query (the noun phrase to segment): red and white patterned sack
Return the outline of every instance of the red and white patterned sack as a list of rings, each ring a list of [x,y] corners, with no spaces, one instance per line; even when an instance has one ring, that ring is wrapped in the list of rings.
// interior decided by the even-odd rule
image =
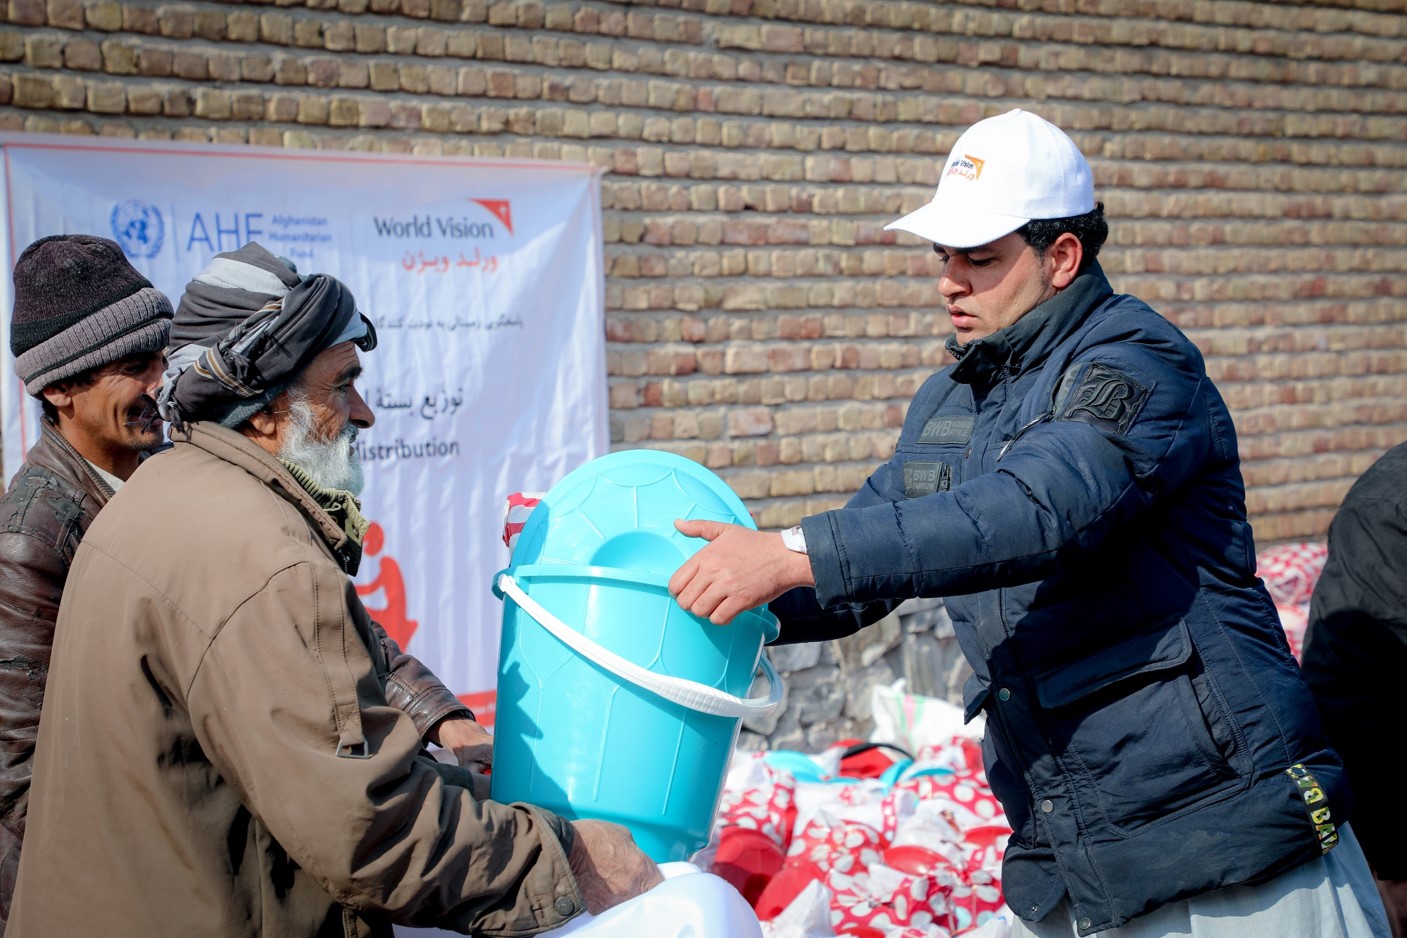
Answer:
[[[794,837],[785,861],[775,877],[767,884],[754,904],[760,919],[767,921],[779,915],[815,880],[824,883],[830,896],[842,889],[853,889],[855,881],[864,879],[871,864],[878,862],[882,841],[880,833],[873,827],[858,821],[848,820],[838,815],[841,808],[837,803],[815,812]]]
[[[511,553],[531,512],[539,502],[544,493],[530,493],[514,492],[507,496],[504,513],[502,539]]]
[[[755,757],[751,764],[737,766],[735,770],[753,780],[751,785],[724,788],[711,841],[714,850],[710,865],[713,872],[733,885],[754,907],[758,906],[764,890],[782,870],[796,814],[795,793],[796,783],[792,775],[774,770]]]
[[[761,845],[763,834],[786,822],[787,805],[777,800],[778,776],[792,774],[796,781],[791,804],[795,818],[785,861],[752,901],[766,935],[776,938],[814,938],[819,935],[864,938],[951,938],[972,932],[995,938],[1009,918],[1002,899],[999,867],[1011,831],[982,771],[979,742],[963,735],[933,747],[932,754],[909,766],[892,786],[886,779],[837,777],[830,750],[817,755],[785,752],[735,758],[721,817],[733,838],[752,837]],[[756,789],[748,795],[733,794],[738,787]]]
[[[1297,660],[1301,657],[1311,597],[1327,559],[1327,544],[1315,542],[1304,542],[1269,548],[1259,554],[1257,574],[1264,580],[1266,588],[1274,602],[1291,651]]]
[[[1291,606],[1308,603],[1327,559],[1327,544],[1315,542],[1303,542],[1272,547],[1260,552],[1257,558],[1257,575],[1264,580],[1268,592],[1277,604]]]
[[[992,871],[977,869],[967,872],[955,882],[948,882],[946,890],[951,914],[950,925],[955,936],[984,925],[993,918],[1006,913],[1006,906],[1002,895],[999,876]]]
[[[793,824],[796,817],[796,781],[789,774],[773,771],[761,763],[760,770],[761,780],[751,786],[740,788],[726,788],[721,797],[715,827],[720,830],[731,826],[760,831],[785,851],[790,844]]]
[[[850,887],[836,890],[831,907],[831,922],[837,935],[878,934],[888,937],[896,932],[912,929],[924,936],[947,938],[952,933],[948,925],[952,918],[947,889],[934,873],[924,874],[906,873],[875,862],[868,870],[864,880],[853,880]]]
[[[923,803],[940,805],[959,832],[985,825],[1004,817],[1001,806],[983,780],[972,774],[938,773],[917,776],[899,781],[894,787],[895,791],[913,791]]]

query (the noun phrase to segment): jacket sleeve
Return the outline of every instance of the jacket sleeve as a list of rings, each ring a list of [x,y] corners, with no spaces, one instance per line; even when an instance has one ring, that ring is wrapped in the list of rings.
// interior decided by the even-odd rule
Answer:
[[[1313,593],[1302,666],[1332,744],[1343,758],[1354,796],[1354,830],[1379,879],[1407,880],[1407,858],[1400,849],[1407,832],[1407,818],[1400,809],[1399,754],[1382,733],[1402,711],[1401,694],[1396,683],[1407,670],[1407,554],[1407,522],[1395,491],[1382,498],[1351,491],[1330,527],[1328,560]]]
[[[829,607],[822,607],[818,601],[815,588],[800,587],[788,591],[768,604],[768,609],[779,618],[780,628],[778,638],[769,644],[778,645],[838,639],[855,633],[881,619],[899,605],[899,600],[876,600],[866,603],[842,603]]]
[[[209,759],[295,862],[317,879],[337,902],[354,909],[380,911],[401,924],[428,925],[488,936],[524,935],[558,926],[585,908],[558,835],[567,822],[532,806],[475,800],[468,787],[448,783],[431,759],[418,757],[422,739],[409,717],[386,703],[369,649],[372,631],[350,582],[332,563],[301,562],[277,574],[224,623],[193,678],[187,699],[196,732]]]
[[[828,605],[821,605],[816,587],[800,587],[788,591],[769,603],[768,608],[780,621],[779,637],[771,644],[787,644],[838,639],[853,634],[883,618],[900,605],[904,597],[883,597],[864,602],[839,602]],[[885,501],[872,485],[866,485],[848,501],[846,508],[859,508]],[[809,544],[813,531],[818,539],[828,537],[830,531],[816,524],[824,515],[802,520]],[[813,574],[815,563],[814,554],[812,558]],[[877,476],[872,476],[870,482],[874,482]]]
[[[59,550],[34,534],[0,529],[0,822],[18,838],[23,838],[33,755],[52,646],[57,611],[69,564]]]
[[[418,659],[404,652],[379,623],[372,621],[373,635],[382,645],[390,670],[386,691],[387,702],[411,717],[422,738],[440,721],[452,715],[459,715],[474,719],[474,714]]]
[[[1343,503],[1330,528],[1328,558],[1313,593],[1310,623],[1317,630],[1345,634],[1370,630],[1382,631],[1398,644],[1407,647],[1407,578],[1402,575],[1404,561],[1407,557],[1407,519],[1395,498],[1357,497],[1352,493]]]
[[[1135,522],[1161,495],[1174,490],[1200,470],[1216,445],[1223,461],[1236,458],[1233,427],[1212,427],[1215,395],[1194,346],[1172,331],[1167,336],[1091,343],[1068,367],[1049,411],[1006,444],[992,469],[947,491],[909,499],[888,497],[886,493],[903,492],[901,456],[882,465],[847,507],[803,520],[819,601],[824,605],[875,599],[955,595],[1030,582],[1048,574],[1067,552],[1085,552],[1099,545],[1111,532]],[[1106,407],[1078,407],[1080,400],[1110,382],[1122,407],[1112,412]]]

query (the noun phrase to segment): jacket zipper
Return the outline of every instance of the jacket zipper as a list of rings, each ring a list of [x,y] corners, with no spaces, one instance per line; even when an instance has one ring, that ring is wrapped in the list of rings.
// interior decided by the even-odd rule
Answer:
[[[1007,440],[999,451],[997,458],[998,461],[1004,457],[1016,441],[1029,430],[1041,423],[1052,419],[1054,415],[1054,411],[1049,411],[1040,415],[1023,426],[1009,439]]]

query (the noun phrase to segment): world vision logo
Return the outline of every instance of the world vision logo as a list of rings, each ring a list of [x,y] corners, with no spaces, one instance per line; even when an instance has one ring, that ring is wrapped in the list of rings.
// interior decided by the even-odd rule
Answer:
[[[950,162],[947,172],[948,176],[956,175],[974,181],[979,179],[985,164],[984,160],[966,154],[956,157]]]
[[[480,199],[469,198],[469,201],[482,207],[491,213],[503,224],[510,236],[513,234],[510,200]]]
[[[491,240],[502,235],[495,222],[474,212],[453,215],[417,214],[406,216],[371,217],[377,237],[400,239],[428,239],[434,237],[465,240]],[[466,198],[467,201],[487,211],[509,235],[513,237],[513,224],[510,200]]]

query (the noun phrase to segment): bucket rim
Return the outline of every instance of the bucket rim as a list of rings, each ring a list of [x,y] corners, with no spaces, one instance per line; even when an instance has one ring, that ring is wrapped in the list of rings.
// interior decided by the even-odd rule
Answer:
[[[596,484],[602,482],[634,489],[659,483],[669,476],[683,477],[704,488],[719,503],[714,507],[695,502],[692,506],[678,505],[663,517],[647,518],[632,516],[605,522],[604,528],[592,532],[603,541],[619,535],[647,531],[662,536],[687,558],[703,547],[703,539],[687,537],[674,528],[672,522],[676,518],[720,521],[756,530],[756,522],[742,500],[721,477],[700,462],[669,451],[638,448],[613,452],[591,459],[567,473],[540,496],[536,506],[524,522],[509,562],[527,563],[558,562],[570,563],[589,558],[558,550],[564,537],[562,519],[558,517],[559,503],[577,496],[587,501]],[[619,471],[642,469],[653,470],[659,476],[647,482],[617,478]]]
[[[575,486],[621,467],[648,467],[685,474],[711,491],[735,516],[733,523],[756,530],[756,522],[739,495],[720,477],[701,462],[666,450],[637,448],[616,451],[589,460],[569,472],[555,483],[542,497],[539,504],[552,505]]]
[[[669,579],[668,575],[632,569],[602,566],[552,563],[540,563],[511,566],[496,572],[493,577],[493,591],[500,599],[504,598],[497,585],[500,575],[506,573],[519,581],[550,578],[581,580],[607,580],[645,586],[667,591]],[[760,620],[759,630],[763,633],[764,642],[770,642],[780,635],[780,622],[765,604],[739,613],[730,626],[747,616],[751,616]]]

